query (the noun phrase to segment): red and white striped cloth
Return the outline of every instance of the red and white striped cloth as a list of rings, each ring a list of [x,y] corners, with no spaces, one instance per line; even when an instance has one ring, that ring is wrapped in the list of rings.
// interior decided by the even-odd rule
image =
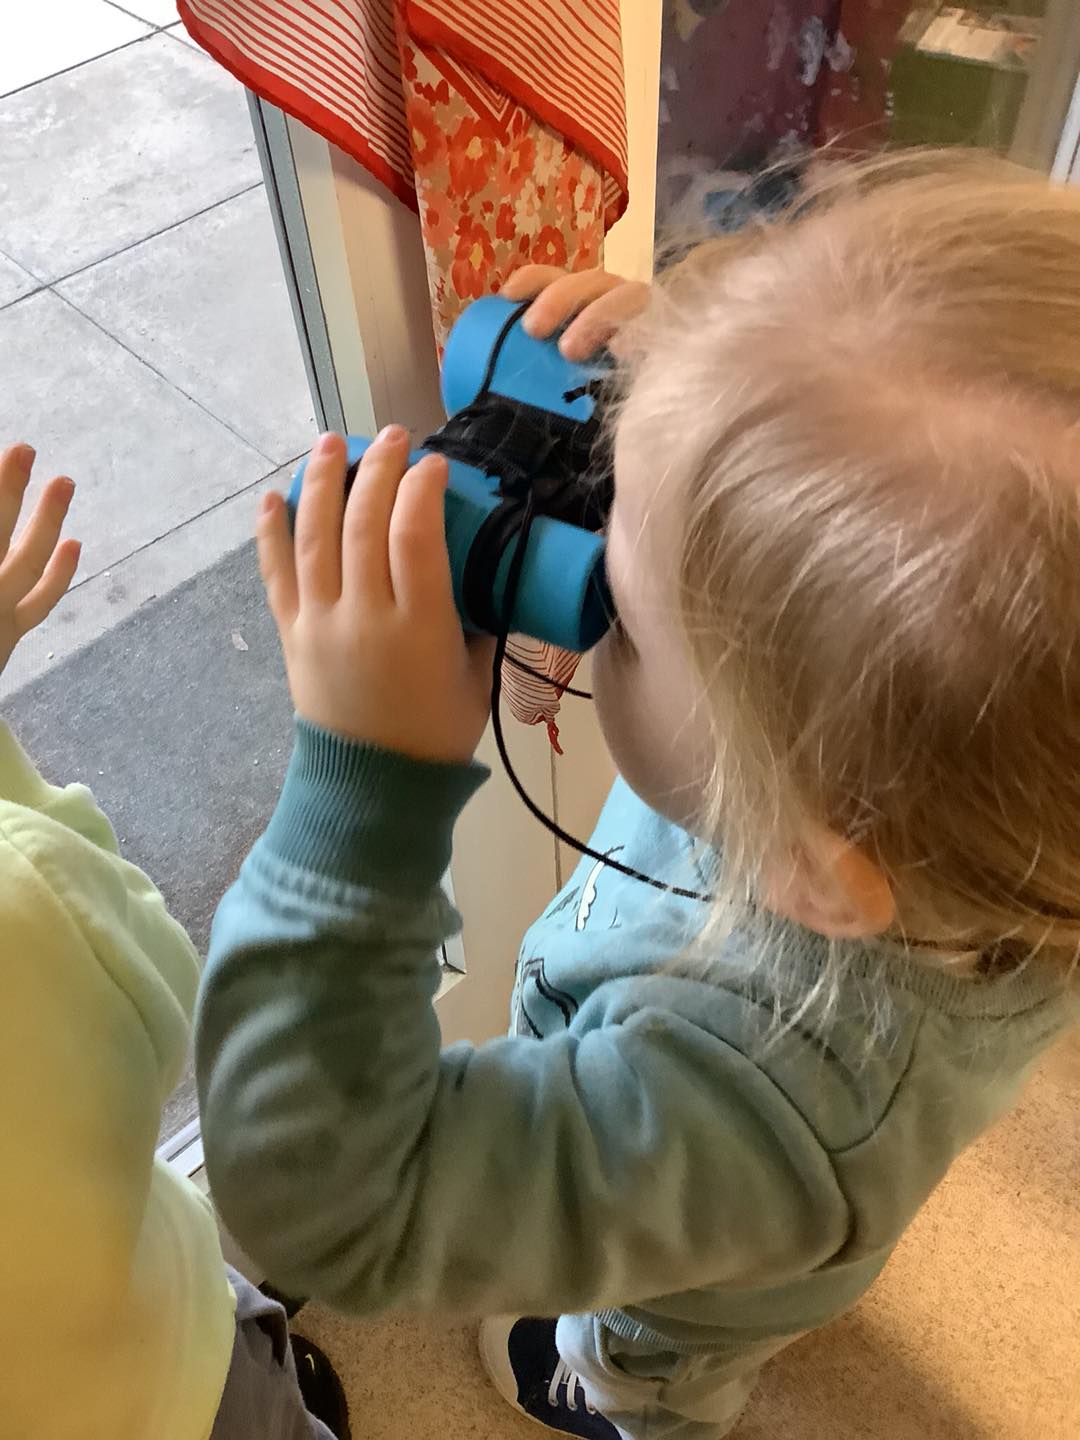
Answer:
[[[400,46],[408,37],[435,54],[451,85],[467,93],[474,106],[497,124],[511,104],[518,104],[573,143],[604,172],[605,222],[610,226],[625,207],[627,198],[627,138],[618,0],[177,0],[182,21],[194,39],[247,86],[301,120],[355,158],[414,210],[418,206],[401,71]]]
[[[514,658],[503,666],[503,692],[513,716],[528,725],[545,723],[550,743],[557,754],[563,755],[556,720],[563,694],[572,681],[581,657],[577,654],[525,636],[512,636],[508,645],[508,655]],[[514,659],[529,669],[525,670],[514,664]]]

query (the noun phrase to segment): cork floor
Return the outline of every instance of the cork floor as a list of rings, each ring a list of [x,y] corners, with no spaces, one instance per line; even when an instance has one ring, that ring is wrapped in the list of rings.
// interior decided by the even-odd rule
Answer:
[[[1080,1040],[1076,1033],[1050,1056],[1013,1113],[962,1157],[912,1226],[877,1284],[851,1314],[790,1348],[768,1371],[732,1440],[1075,1440],[1080,1430]],[[349,1392],[354,1440],[528,1440],[541,1430],[508,1410],[486,1381],[475,1354],[473,1327],[401,1320],[361,1324],[309,1305],[296,1320],[297,1328],[324,1346],[340,1370]]]

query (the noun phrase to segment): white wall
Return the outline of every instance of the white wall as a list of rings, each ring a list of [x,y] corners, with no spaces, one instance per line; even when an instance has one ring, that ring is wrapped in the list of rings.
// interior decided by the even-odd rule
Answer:
[[[649,280],[652,268],[662,8],[661,0],[621,0],[621,8],[629,145],[629,178],[630,202],[625,213],[608,234],[605,247],[605,269],[632,279]]]

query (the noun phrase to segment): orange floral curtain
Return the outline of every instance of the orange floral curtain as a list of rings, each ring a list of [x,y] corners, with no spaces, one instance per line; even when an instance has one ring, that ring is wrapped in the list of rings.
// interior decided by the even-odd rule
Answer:
[[[434,56],[406,37],[402,43],[402,75],[419,213],[427,257],[434,329],[440,347],[461,309],[471,300],[496,291],[513,271],[524,263],[542,263],[573,269],[588,269],[601,263],[605,220],[602,170],[567,139],[532,116],[522,105],[507,102],[499,114],[475,104],[461,88],[452,87]]]

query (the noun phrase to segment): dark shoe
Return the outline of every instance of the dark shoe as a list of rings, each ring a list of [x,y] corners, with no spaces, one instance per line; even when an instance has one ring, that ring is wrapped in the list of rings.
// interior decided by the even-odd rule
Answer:
[[[259,1291],[268,1298],[281,1305],[286,1314],[286,1318],[291,1320],[307,1301],[302,1298],[295,1298],[279,1291],[267,1282],[264,1282],[258,1286]]]
[[[348,1407],[342,1383],[326,1355],[318,1346],[301,1336],[290,1333],[290,1341],[300,1389],[304,1404],[309,1413],[322,1422],[338,1440],[351,1440]]]
[[[618,1429],[587,1402],[582,1380],[560,1357],[555,1342],[556,1320],[529,1317],[515,1321],[489,1320],[482,1323],[479,1342],[481,1359],[493,1384],[505,1400],[521,1413],[556,1432],[589,1440],[623,1440]]]

